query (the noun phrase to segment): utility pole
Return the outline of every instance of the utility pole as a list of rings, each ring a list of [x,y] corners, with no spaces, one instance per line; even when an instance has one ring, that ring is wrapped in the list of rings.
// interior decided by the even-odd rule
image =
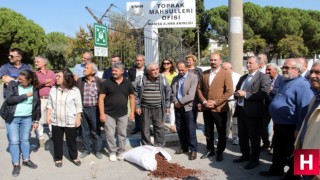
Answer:
[[[229,58],[232,65],[234,71],[240,74],[243,74],[243,1],[241,0],[230,0],[228,1],[229,11]]]
[[[110,5],[103,15],[98,19],[98,17],[94,15],[94,13],[86,6],[85,8],[96,21],[99,24],[103,25],[103,19],[112,7],[113,6],[115,6],[111,3]],[[98,66],[100,71],[103,70],[103,57],[98,57],[99,61],[99,65]]]
[[[197,46],[198,52],[198,66],[200,66],[201,57],[200,54],[200,34],[199,36],[200,32],[200,28],[198,24],[196,28],[197,28],[197,38],[198,48]]]

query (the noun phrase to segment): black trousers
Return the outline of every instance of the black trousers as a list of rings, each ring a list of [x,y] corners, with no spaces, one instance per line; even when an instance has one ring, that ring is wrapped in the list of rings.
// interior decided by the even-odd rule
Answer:
[[[184,107],[180,108],[175,108],[175,118],[176,127],[179,138],[181,144],[181,148],[185,151],[188,151],[189,149],[192,151],[197,151],[197,145],[196,126],[196,121],[194,121],[194,118],[192,110],[188,111],[185,111]]]
[[[246,157],[250,157],[251,161],[259,162],[260,150],[260,145],[261,135],[263,120],[262,118],[258,118],[248,117],[245,113],[242,107],[238,106],[238,132],[240,149],[242,156]],[[251,148],[250,146],[251,143]]]
[[[214,126],[215,124],[218,134],[218,140],[217,149],[217,153],[221,153],[225,150],[226,144],[226,132],[227,116],[227,112],[213,112],[209,110],[205,110],[204,112],[203,110],[203,114],[205,129],[205,133],[207,145],[207,150],[210,151],[214,151]]]
[[[278,172],[283,172],[284,170],[285,165],[287,165],[288,161],[294,150],[294,140],[295,142],[294,134],[296,129],[296,125],[284,125],[274,124],[273,146],[273,153],[271,169]]]
[[[77,159],[78,153],[77,148],[77,144],[76,140],[77,136],[77,132],[76,128],[72,127],[68,127],[52,126],[52,136],[54,148],[54,160],[57,161],[62,160],[63,154],[63,139],[64,133],[66,136],[66,141],[68,148],[69,155],[71,160],[73,160]]]

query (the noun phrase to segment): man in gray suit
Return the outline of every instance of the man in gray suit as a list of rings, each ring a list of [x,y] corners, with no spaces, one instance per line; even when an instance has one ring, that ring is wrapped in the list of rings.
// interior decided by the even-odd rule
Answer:
[[[176,126],[179,138],[181,144],[181,148],[174,153],[177,154],[181,154],[189,151],[190,148],[189,160],[194,160],[197,156],[197,145],[196,128],[196,124],[192,110],[193,105],[197,86],[198,82],[198,78],[197,75],[188,72],[187,62],[183,60],[177,63],[177,67],[179,72],[178,76],[174,77],[171,87],[172,91],[171,99],[174,104],[175,110]]]
[[[238,128],[239,142],[240,148],[242,155],[240,158],[234,160],[233,163],[238,163],[246,161],[250,162],[243,168],[248,169],[252,169],[259,165],[260,147],[260,143],[262,127],[263,118],[265,113],[265,100],[268,96],[269,91],[271,82],[268,76],[259,71],[259,58],[255,56],[251,57],[247,60],[247,68],[249,73],[241,77],[236,87],[235,91],[234,96],[237,100],[236,113],[235,113],[238,118]]]

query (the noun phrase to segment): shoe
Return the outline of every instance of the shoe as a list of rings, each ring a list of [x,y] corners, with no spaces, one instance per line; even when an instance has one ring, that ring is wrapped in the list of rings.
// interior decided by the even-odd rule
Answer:
[[[245,167],[244,165],[244,169],[252,169],[258,166],[259,164],[259,162],[253,161],[249,161],[249,162]]]
[[[32,160],[26,160],[28,161],[24,161],[23,160],[22,165],[27,166],[32,169],[36,169],[37,167],[38,166],[31,161]]]
[[[16,177],[19,176],[21,167],[19,166],[21,165],[14,165],[13,167],[12,176]]]
[[[248,161],[251,159],[248,157],[241,156],[240,158],[236,159],[233,160],[233,163],[239,163],[243,162]]]
[[[62,166],[62,161],[55,161],[55,166],[59,168],[63,167]]]
[[[117,161],[117,156],[115,154],[111,154],[109,157],[109,160],[113,162]]]
[[[239,138],[237,137],[233,137],[232,140],[232,144],[234,145],[238,145],[239,143]]]
[[[90,152],[85,151],[79,155],[79,158],[84,158],[90,154]]]
[[[210,156],[214,156],[215,154],[215,152],[214,151],[208,150],[205,154],[200,157],[200,159],[204,159],[210,157]]]
[[[102,154],[100,152],[96,152],[98,153],[95,153],[95,155],[98,159],[102,159]]]
[[[131,133],[132,135],[137,133],[141,131],[140,130],[135,128],[134,128],[132,132]]]
[[[117,160],[120,161],[124,161],[124,156],[121,154],[120,153],[117,157]]]
[[[76,165],[77,166],[81,166],[81,161],[78,159],[74,159],[76,160],[72,160],[72,163]]]
[[[39,138],[39,145],[40,147],[44,147],[45,143],[44,144],[44,139],[43,138]]]
[[[197,157],[197,152],[195,151],[191,151],[189,155],[189,160],[195,160]]]
[[[219,162],[223,161],[224,157],[223,159],[223,153],[217,153],[216,160],[218,162]]]
[[[271,168],[267,171],[262,171],[259,173],[261,177],[262,176],[268,176],[266,177],[273,176],[283,176],[284,174],[284,172],[282,171],[278,171],[272,170]]]
[[[271,146],[267,144],[263,144],[260,148],[260,151],[267,151],[270,147]]]
[[[176,149],[175,154],[182,154],[187,152],[189,151],[186,151],[181,148],[177,150]]]

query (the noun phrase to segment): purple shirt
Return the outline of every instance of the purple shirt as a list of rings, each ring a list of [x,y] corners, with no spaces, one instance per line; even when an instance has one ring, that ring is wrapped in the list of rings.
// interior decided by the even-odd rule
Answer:
[[[39,89],[39,93],[40,97],[43,96],[49,96],[49,93],[52,86],[55,85],[56,81],[55,77],[55,73],[53,71],[49,70],[48,70],[44,73],[41,72],[41,70],[37,70],[36,73],[39,83],[43,86]],[[51,79],[51,81],[50,83],[46,85],[46,82],[45,84],[46,79]]]

